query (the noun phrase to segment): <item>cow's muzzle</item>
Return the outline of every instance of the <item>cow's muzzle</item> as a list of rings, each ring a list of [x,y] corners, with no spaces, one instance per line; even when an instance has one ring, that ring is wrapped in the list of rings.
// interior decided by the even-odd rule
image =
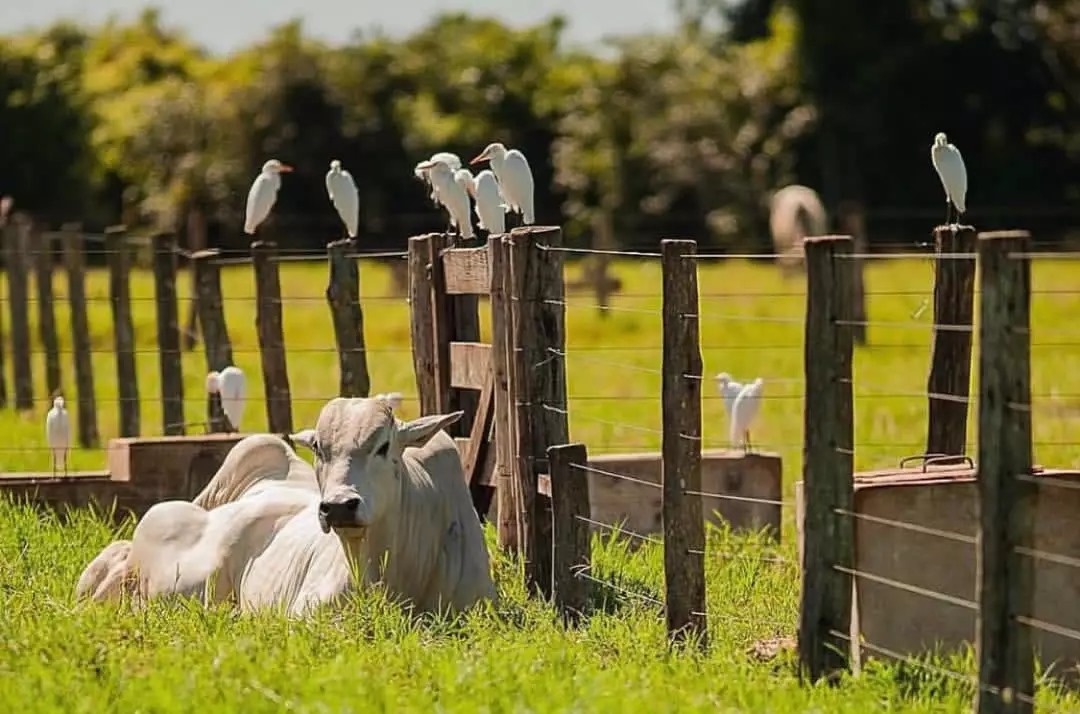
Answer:
[[[343,501],[334,502],[324,501],[320,503],[318,511],[319,523],[323,532],[327,533],[334,528],[360,528],[362,524],[358,522],[357,515],[360,503],[360,498],[350,498]]]

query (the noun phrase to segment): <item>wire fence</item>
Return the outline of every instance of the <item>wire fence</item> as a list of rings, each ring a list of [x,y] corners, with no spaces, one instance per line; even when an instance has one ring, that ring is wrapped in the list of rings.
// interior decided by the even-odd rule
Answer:
[[[673,635],[719,627],[758,639],[799,635],[801,664],[816,676],[848,665],[849,653],[899,659],[970,684],[978,694],[1034,703],[1033,653],[1075,665],[1080,628],[1059,594],[1074,591],[1080,578],[1080,543],[1068,528],[1072,492],[1080,489],[1080,474],[1046,467],[1068,467],[1080,454],[1070,421],[1080,416],[1080,388],[1068,381],[1080,338],[1067,324],[1074,294],[1073,254],[1032,253],[1023,239],[952,234],[948,240],[968,245],[919,254],[854,253],[842,240],[807,243],[805,282],[716,263],[780,256],[677,253],[667,241],[662,251],[591,251],[538,243],[536,254],[556,260],[592,254],[632,261],[644,277],[599,305],[561,289],[532,299],[522,293],[507,301],[521,340],[527,309],[560,316],[566,326],[562,342],[510,343],[510,361],[523,351],[534,357],[521,380],[538,371],[562,375],[564,393],[515,393],[513,405],[564,421],[570,441],[588,444],[588,457],[570,461],[560,473],[548,456],[556,552],[586,532],[588,547],[563,561],[570,578],[590,584],[595,607],[626,599],[664,612]],[[326,332],[324,346],[288,347],[287,354],[324,355],[345,374],[349,355],[395,362],[418,346],[352,344]],[[310,294],[293,297],[196,293],[189,298],[221,305],[300,310],[308,302],[336,303],[314,285]],[[918,656],[924,649],[960,647],[983,638],[979,675],[934,665]],[[625,540],[647,559],[663,555],[663,582],[612,550]],[[228,348],[231,356],[267,354],[267,344],[284,352],[285,336],[267,342],[257,328],[260,348]],[[184,419],[207,402],[205,393],[185,391],[178,399]],[[280,399],[317,406],[330,395],[300,388]],[[1010,671],[993,670],[991,647],[1019,653]],[[558,491],[584,481],[585,504],[565,505]],[[541,468],[544,456],[524,451],[519,440],[509,459]],[[50,454],[43,446],[0,447],[0,454],[37,452],[43,461]],[[22,351],[26,356],[78,354],[74,346]],[[341,252],[343,258],[399,259],[407,254]],[[340,282],[350,303],[358,300],[355,272]],[[858,608],[853,636],[851,599],[840,595],[854,583]],[[131,355],[165,354],[160,345],[127,348]],[[405,399],[419,409],[430,399],[422,387]],[[770,601],[761,593],[782,590],[801,594]],[[8,291],[6,307],[14,330],[16,302]],[[776,541],[796,530],[797,549]],[[233,264],[225,253],[206,260],[216,266]],[[782,472],[806,476],[795,488]],[[116,404],[147,399],[117,395]],[[86,301],[116,302],[96,294]],[[51,401],[33,394],[32,405]]]

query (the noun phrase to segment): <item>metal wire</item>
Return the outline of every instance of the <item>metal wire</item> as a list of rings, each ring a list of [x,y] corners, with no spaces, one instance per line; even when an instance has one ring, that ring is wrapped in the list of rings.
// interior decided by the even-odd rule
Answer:
[[[570,466],[586,472],[627,481],[654,488],[662,488],[661,484],[654,482],[613,472],[600,469],[586,465],[572,463]]]
[[[684,495],[696,496],[698,497],[752,503],[785,507],[793,507],[793,503],[780,500],[749,497],[726,494],[711,493],[692,490],[683,490]]]
[[[977,543],[976,537],[939,529],[932,528],[908,522],[899,521],[871,515],[858,513],[838,508],[834,508],[833,512],[838,515],[847,516],[859,520],[880,525],[884,525],[921,534],[934,536],[972,545]]]
[[[662,546],[664,541],[655,537],[643,534],[611,524],[594,520],[585,516],[575,515],[575,519],[611,532],[628,536],[634,539]]]
[[[834,564],[833,569],[839,572],[855,577],[891,587],[949,604],[960,606],[971,610],[978,611],[978,604],[973,601],[949,595],[886,577]]]

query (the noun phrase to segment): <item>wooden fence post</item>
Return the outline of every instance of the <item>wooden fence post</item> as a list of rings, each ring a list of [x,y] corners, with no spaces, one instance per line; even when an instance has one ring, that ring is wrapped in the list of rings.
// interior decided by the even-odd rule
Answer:
[[[410,302],[412,349],[415,376],[420,404],[420,415],[438,414],[439,407],[436,384],[436,358],[433,325],[434,321],[431,278],[432,270],[429,260],[431,235],[410,237],[408,244],[409,297]]]
[[[114,327],[119,408],[119,433],[121,437],[137,437],[140,433],[140,408],[136,361],[134,328],[131,305],[130,283],[131,249],[125,234],[125,226],[114,226],[106,230],[106,249],[108,257],[110,301]]]
[[[332,242],[327,245],[330,277],[325,296],[332,312],[335,337],[338,351],[340,375],[339,394],[344,397],[368,397],[370,389],[370,379],[367,366],[363,327],[363,317],[359,295],[359,277],[356,259],[349,254],[353,244],[351,240],[345,239]]]
[[[553,534],[553,592],[555,603],[567,621],[576,622],[586,611],[590,592],[589,581],[579,575],[578,569],[588,566],[591,556],[591,534],[588,520],[591,516],[587,473],[578,467],[588,466],[587,451],[583,443],[550,446],[547,450],[551,491]]]
[[[220,267],[215,261],[220,252],[211,249],[199,251],[191,255],[195,289],[193,298],[196,302],[199,327],[202,337],[208,371],[220,371],[233,364],[233,355],[225,319],[220,279]],[[210,432],[222,432],[239,428],[229,423],[224,413],[220,398],[208,398],[207,415]]]
[[[956,325],[959,329],[935,329],[932,362],[927,384],[928,398],[928,433],[926,453],[959,456],[965,454],[972,355],[972,333],[976,263],[974,255],[976,242],[974,228],[964,226],[955,231],[943,225],[935,229],[936,254],[934,296],[934,325]],[[959,258],[961,254],[970,254],[970,258]]]
[[[44,353],[47,392],[51,396],[62,392],[62,378],[59,345],[55,312],[55,299],[53,287],[54,257],[54,238],[51,232],[35,232],[33,251],[37,292],[39,336]]]
[[[445,272],[442,254],[448,245],[449,240],[447,234],[430,234],[428,246],[429,251],[428,262],[430,272],[432,321],[431,327],[434,350],[434,376],[436,411],[443,413],[451,411],[451,381],[450,342],[452,338],[452,315],[446,288]]]
[[[703,367],[700,345],[696,242],[687,240],[663,240],[661,244],[663,283],[662,424],[662,513],[664,540],[665,603],[669,636],[678,642],[694,635],[704,647],[707,642],[706,600],[704,565],[705,536],[701,488],[701,395]]]
[[[70,307],[73,336],[72,345],[78,408],[77,421],[78,441],[83,448],[97,447],[100,441],[97,423],[94,387],[94,380],[85,283],[85,264],[83,235],[79,224],[67,224],[63,228],[65,262],[68,274]]]
[[[291,433],[293,429],[290,388],[284,339],[283,316],[277,246],[274,242],[257,240],[251,244],[257,297],[256,317],[269,431],[276,433]]]
[[[515,476],[514,451],[514,415],[516,411],[512,402],[513,389],[511,375],[513,359],[509,343],[512,335],[512,317],[507,295],[509,287],[509,245],[504,235],[489,236],[488,242],[491,283],[490,291],[492,346],[492,366],[495,385],[495,435],[496,457],[495,473],[498,541],[500,548],[512,553],[517,553],[523,540],[520,534],[518,482]]]
[[[549,499],[541,497],[538,491],[539,474],[546,471],[547,447],[569,442],[565,361],[565,290],[561,230],[557,227],[525,227],[512,229],[510,236],[511,297],[513,312],[513,342],[514,364],[511,399],[517,406],[516,454],[521,486],[522,526],[527,529],[526,564],[526,582],[545,597],[550,597],[552,582],[552,529]]]
[[[9,231],[5,243],[5,264],[7,268],[8,292],[11,315],[11,329],[10,334],[12,349],[14,401],[16,410],[29,410],[33,408],[33,389],[28,297],[27,250],[29,235],[32,226],[30,218],[19,212],[13,220],[13,230]]]
[[[185,425],[180,336],[177,297],[176,239],[173,234],[163,233],[154,236],[154,263],[155,295],[162,404],[163,431],[164,435],[184,435]]]
[[[1034,680],[1034,655],[1029,622],[1034,606],[1034,560],[1016,550],[1032,548],[1037,489],[1032,477],[1032,442],[1030,362],[1030,237],[1026,230],[979,234],[978,258],[981,275],[977,486],[980,500],[980,528],[977,572],[979,612],[976,645],[980,681],[976,709],[979,714],[1033,712]]]
[[[853,240],[847,236],[827,236],[804,239],[807,274],[807,301],[804,361],[806,389],[804,413],[804,462],[803,469],[805,512],[799,635],[799,653],[802,675],[814,681],[846,669],[848,661],[844,643],[850,629],[854,556],[854,528],[849,515],[853,507],[853,391],[852,387],[854,263],[851,257]]]

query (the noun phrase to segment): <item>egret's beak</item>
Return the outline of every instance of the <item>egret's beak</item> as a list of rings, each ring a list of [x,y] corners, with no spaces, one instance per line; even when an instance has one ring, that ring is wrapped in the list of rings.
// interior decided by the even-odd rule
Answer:
[[[430,161],[417,164],[415,168],[421,170],[428,170],[434,167],[435,163]]]
[[[489,156],[486,150],[470,161],[470,165],[474,165],[483,161],[488,160]]]
[[[293,172],[294,168],[290,165],[285,164],[281,164],[279,168],[279,172]]]

